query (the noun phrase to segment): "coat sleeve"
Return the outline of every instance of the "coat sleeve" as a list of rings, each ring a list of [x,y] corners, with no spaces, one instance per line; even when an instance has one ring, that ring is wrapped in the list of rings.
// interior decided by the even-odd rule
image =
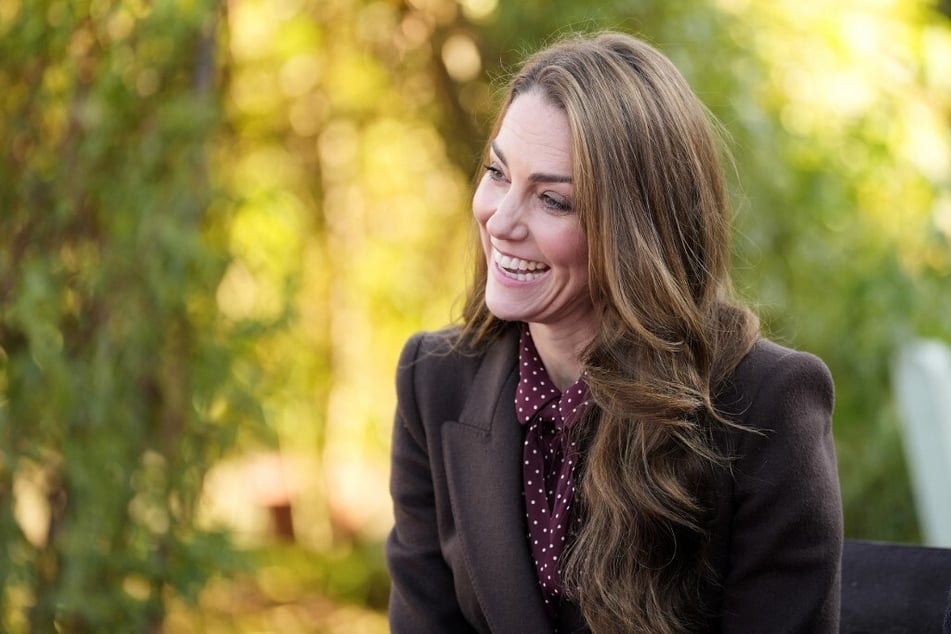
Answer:
[[[431,462],[423,423],[418,409],[416,380],[419,352],[422,336],[418,335],[409,341],[404,348],[397,373],[397,407],[392,442],[390,489],[394,507],[394,525],[386,543],[386,557],[391,580],[391,588],[388,612],[391,631],[395,634],[408,633],[466,632],[473,630],[465,620],[456,600],[452,572],[442,556]]]
[[[841,501],[831,429],[833,386],[831,375],[820,359],[805,353],[788,351],[755,370],[760,382],[743,419],[745,425],[763,433],[740,432],[734,471],[731,531],[724,594],[722,628],[724,632],[779,632],[815,634],[838,631],[840,603],[840,562],[843,536]]]

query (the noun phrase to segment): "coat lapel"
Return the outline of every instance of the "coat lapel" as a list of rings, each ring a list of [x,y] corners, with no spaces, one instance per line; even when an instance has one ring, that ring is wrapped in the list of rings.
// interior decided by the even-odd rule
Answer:
[[[443,445],[450,498],[458,532],[474,589],[493,632],[545,632],[551,629],[546,613],[527,542],[522,494],[522,434],[514,412],[514,395],[518,380],[517,361],[517,329],[512,328],[505,339],[492,346],[486,355],[474,379],[469,399],[458,421],[443,425]]]

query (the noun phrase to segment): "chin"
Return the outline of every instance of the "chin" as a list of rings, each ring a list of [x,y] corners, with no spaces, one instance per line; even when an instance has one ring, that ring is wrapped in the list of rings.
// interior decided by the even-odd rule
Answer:
[[[485,300],[489,312],[497,318],[504,321],[524,321],[524,314],[518,309],[509,305],[505,302],[490,299],[488,296]]]

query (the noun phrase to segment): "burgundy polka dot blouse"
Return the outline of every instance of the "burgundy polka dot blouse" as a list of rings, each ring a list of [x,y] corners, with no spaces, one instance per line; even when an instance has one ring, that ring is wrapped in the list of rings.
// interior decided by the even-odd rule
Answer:
[[[528,526],[528,535],[538,578],[549,614],[556,619],[561,591],[560,558],[564,550],[574,486],[573,476],[578,454],[575,443],[567,432],[582,415],[587,405],[587,389],[582,377],[562,394],[553,384],[539,357],[527,325],[522,326],[519,350],[520,379],[515,398],[516,414],[525,431],[523,458],[523,484]]]

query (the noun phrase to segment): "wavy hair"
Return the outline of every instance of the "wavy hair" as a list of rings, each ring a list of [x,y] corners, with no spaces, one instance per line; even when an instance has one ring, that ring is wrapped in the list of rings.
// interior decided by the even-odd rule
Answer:
[[[674,632],[692,629],[702,620],[700,591],[712,574],[705,550],[710,506],[705,494],[712,470],[729,466],[712,441],[717,428],[732,425],[715,410],[713,399],[718,385],[737,365],[759,335],[759,323],[751,311],[731,301],[729,274],[730,213],[720,164],[718,127],[672,63],[652,46],[625,34],[605,33],[593,36],[574,36],[532,55],[514,77],[490,138],[496,136],[507,108],[520,95],[535,91],[566,114],[570,127],[576,209],[588,243],[589,293],[601,326],[582,357],[593,406],[577,429],[587,446],[577,492],[582,523],[571,539],[563,566],[566,593],[576,601],[594,632]],[[485,306],[486,262],[479,256],[463,315],[467,338],[486,345],[507,328]]]

